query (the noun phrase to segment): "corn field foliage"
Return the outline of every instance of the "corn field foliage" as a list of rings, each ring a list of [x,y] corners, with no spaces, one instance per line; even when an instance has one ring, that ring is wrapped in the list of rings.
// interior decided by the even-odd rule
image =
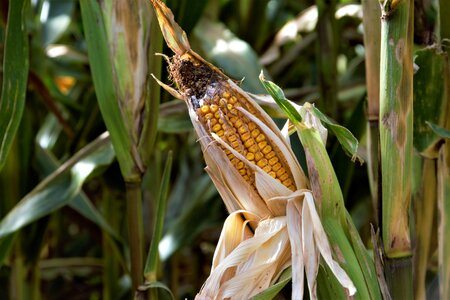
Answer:
[[[298,299],[450,299],[450,3],[446,0],[195,0],[77,0],[0,0],[0,299]],[[207,114],[216,111],[224,100],[248,109],[225,106],[245,121],[256,141],[269,141],[260,147],[269,164],[252,167],[253,154],[245,157],[221,139],[225,125],[238,122],[225,115],[216,116],[217,131]],[[218,102],[190,102],[185,100],[219,77],[229,84]],[[233,255],[252,244],[258,254],[242,265],[233,264]],[[271,194],[263,209],[253,200]],[[200,65],[210,68],[214,73],[194,71]],[[274,231],[274,235],[259,244],[253,242]],[[273,200],[284,200],[280,209]],[[182,65],[187,57],[192,66]],[[298,257],[291,249],[301,249]]]

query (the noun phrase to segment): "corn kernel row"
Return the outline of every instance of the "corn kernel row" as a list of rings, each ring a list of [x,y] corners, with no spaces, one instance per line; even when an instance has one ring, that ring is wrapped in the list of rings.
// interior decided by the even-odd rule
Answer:
[[[260,114],[254,107],[247,105],[241,95],[228,92],[231,89],[223,88],[212,99],[208,99],[203,101],[197,111],[201,122],[235,150],[262,169],[272,177],[276,179],[291,190],[295,190],[294,182],[288,168],[287,169],[285,163],[281,158],[279,149],[269,141],[257,124],[250,120],[241,112],[235,108],[242,107],[254,115]],[[231,162],[245,180],[254,186],[254,175],[252,170],[236,157],[227,149],[224,150]]]

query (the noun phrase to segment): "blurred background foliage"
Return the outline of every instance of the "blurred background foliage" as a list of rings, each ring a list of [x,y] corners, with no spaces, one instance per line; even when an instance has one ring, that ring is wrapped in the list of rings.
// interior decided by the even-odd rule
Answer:
[[[13,120],[17,130],[10,142],[8,156],[2,159],[3,167],[0,171],[0,299],[128,299],[132,296],[129,270],[130,252],[126,216],[126,184],[116,160],[96,96],[80,2],[75,0],[51,0],[13,1],[1,0],[0,5],[0,76],[2,95],[8,93],[6,84],[12,75],[6,72],[9,59],[16,63],[16,74],[26,85],[23,106]],[[361,3],[349,1],[277,0],[167,0],[166,4],[173,10],[176,20],[187,33],[193,49],[220,68],[232,78],[242,82],[243,89],[256,94],[265,92],[258,78],[260,71],[283,88],[288,98],[300,104],[307,100],[322,108],[339,123],[347,127],[360,141],[359,155],[367,159],[366,131],[367,121],[366,107],[365,58]],[[153,121],[158,125],[149,133],[156,138],[146,151],[148,155],[141,176],[144,253],[148,252],[152,237],[158,200],[161,196],[164,168],[169,151],[173,151],[173,161],[169,176],[165,215],[159,251],[160,257],[157,279],[172,292],[176,299],[193,298],[208,275],[214,248],[227,212],[215,188],[204,170],[204,162],[184,104],[163,91],[160,97],[153,96]],[[328,143],[329,152],[343,191],[346,204],[364,241],[370,243],[370,224],[376,222],[366,165],[353,164],[338,146],[334,137],[330,136]],[[328,51],[336,58],[335,88],[331,90],[336,100],[334,109],[322,101],[320,53]],[[430,45],[433,41],[436,10],[430,1],[424,1],[417,18],[415,41],[417,45]],[[335,44],[326,50],[318,39],[318,10],[316,4],[333,8]],[[8,26],[12,26],[11,17],[23,22],[23,45],[8,41]],[[151,53],[147,59],[154,62],[163,79],[168,77],[165,61]],[[271,105],[264,105],[281,127],[284,115]],[[171,54],[154,31],[149,37],[167,56]],[[301,146],[294,136],[291,144],[301,159]],[[281,295],[291,295],[288,290]]]

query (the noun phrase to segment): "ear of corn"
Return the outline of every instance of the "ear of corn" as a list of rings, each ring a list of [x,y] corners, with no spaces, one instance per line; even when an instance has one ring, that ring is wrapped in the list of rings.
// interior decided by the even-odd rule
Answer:
[[[226,77],[189,53],[173,58],[169,68],[173,78],[179,87],[181,92],[188,100],[188,105],[195,113],[196,119],[210,135],[214,133],[224,142],[244,157],[252,164],[256,165],[292,191],[295,191],[295,180],[286,160],[278,147],[255,122],[245,115],[240,109],[247,111],[272,129],[276,128],[269,117],[262,111],[239,89]],[[255,176],[252,168],[234,155],[231,150],[222,147],[230,161],[245,181],[255,187]]]
[[[178,91],[163,84],[166,89],[186,102],[191,119],[203,150],[208,172],[217,188],[230,214],[225,223],[215,253],[211,274],[195,299],[248,299],[269,287],[280,275],[282,271],[293,264],[293,298],[298,299],[303,297],[303,273],[306,272],[311,299],[316,299],[316,279],[320,254],[351,296],[356,290],[350,278],[332,258],[331,249],[317,213],[307,179],[292,151],[288,142],[269,116],[239,87],[219,70],[191,50],[183,32],[173,20],[173,14],[158,0],[152,0],[165,38],[175,55],[168,60],[170,76],[178,87]]]

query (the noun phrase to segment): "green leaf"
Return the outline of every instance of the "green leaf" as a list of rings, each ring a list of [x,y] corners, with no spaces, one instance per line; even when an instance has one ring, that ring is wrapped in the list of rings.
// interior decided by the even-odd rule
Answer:
[[[122,242],[121,237],[113,230],[91,202],[84,192],[80,190],[79,194],[74,197],[68,204],[70,207],[98,226],[112,237],[118,242]],[[60,165],[56,159],[49,151],[40,147],[37,147],[36,154],[36,159],[38,167],[42,174],[47,176],[56,171],[60,166]]]
[[[165,166],[162,178],[158,201],[156,205],[156,214],[155,218],[154,231],[152,237],[150,248],[147,259],[144,271],[144,275],[147,280],[151,281],[156,279],[157,275],[157,266],[159,257],[158,250],[158,246],[162,236],[167,204],[167,200],[169,187],[171,170],[172,166],[172,152],[169,153]]]
[[[319,270],[317,276],[317,293],[318,299],[323,299],[344,300],[349,298],[345,296],[345,291],[335,277],[331,270],[327,264],[319,264]],[[359,294],[357,293],[355,296]]]
[[[264,78],[264,75],[261,71],[260,77],[259,77],[261,82],[267,91],[284,112],[286,113],[288,117],[294,124],[302,121],[302,118],[299,113],[291,103],[285,97],[283,90],[278,86],[274,83]]]
[[[114,153],[108,136],[102,136],[83,148],[54,172],[42,181],[15,206],[5,217],[0,223],[0,238],[4,237],[16,231],[38,219],[49,214],[65,205],[76,197],[80,191],[83,184],[90,174],[91,175],[97,167],[108,165],[114,160]]]
[[[270,300],[276,297],[276,296],[291,280],[291,267],[290,267],[285,270],[282,273],[280,277],[276,283],[262,292],[252,297],[251,300]]]
[[[68,204],[71,208],[75,210],[87,219],[91,221],[95,224],[99,226],[103,231],[107,233],[117,241],[123,242],[121,238],[111,227],[106,221],[103,217],[84,193],[80,191],[79,195],[75,196]]]
[[[362,159],[357,156],[358,141],[350,131],[344,127],[337,124],[315,107],[311,105],[305,105],[303,109],[307,109],[328,126],[337,137],[345,152],[354,159],[358,158],[362,163]],[[267,91],[287,115],[290,120],[294,123],[302,122],[302,118],[300,114],[285,96],[281,88],[274,83],[265,79],[263,74],[261,72],[260,79]]]
[[[6,34],[4,47],[3,68],[3,79],[0,102],[0,170],[3,168],[21,120],[24,108],[27,85],[28,72],[29,66],[28,40],[25,22],[25,12],[28,1],[22,0],[9,1],[8,21],[6,27]]]
[[[442,138],[445,138],[450,139],[450,130],[448,130],[439,126],[435,124],[430,122],[426,122],[427,125],[432,129],[435,134]]]
[[[92,76],[101,113],[107,128],[111,135],[111,140],[123,175],[126,180],[132,180],[138,176],[133,156],[131,152],[132,146],[131,138],[124,124],[117,97],[115,93],[115,83],[112,76],[113,76],[112,62],[110,56],[106,30],[102,14],[102,8],[98,1],[85,0],[81,0],[80,3],[84,31],[88,49],[88,53]]]
[[[350,156],[353,160],[357,158],[362,162],[364,161],[357,156],[357,152],[359,143],[356,137],[346,128],[337,124],[329,118],[318,109],[314,106],[309,106],[313,114],[326,124],[330,130],[334,133],[346,154]]]

